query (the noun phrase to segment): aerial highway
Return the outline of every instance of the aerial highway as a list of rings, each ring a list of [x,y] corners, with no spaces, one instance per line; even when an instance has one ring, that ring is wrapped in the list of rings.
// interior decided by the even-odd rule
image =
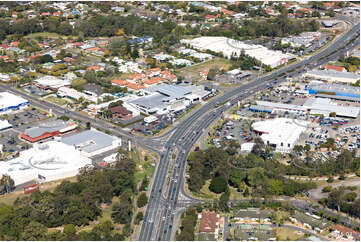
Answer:
[[[171,240],[174,233],[173,229],[178,226],[173,223],[177,212],[177,202],[180,194],[191,199],[184,191],[184,175],[187,156],[194,144],[202,133],[202,129],[209,126],[212,122],[218,118],[231,106],[235,105],[238,99],[243,99],[248,97],[261,90],[265,89],[269,80],[279,79],[279,81],[284,81],[286,76],[290,77],[302,74],[305,67],[310,69],[321,65],[343,54],[359,45],[360,41],[359,32],[360,25],[358,22],[348,31],[331,43],[326,47],[310,57],[301,61],[275,71],[267,75],[236,88],[231,91],[211,100],[180,122],[168,140],[165,144],[165,152],[160,154],[160,161],[155,175],[146,213],[139,236],[139,240]],[[178,154],[173,166],[173,171],[167,187],[169,167],[172,161],[171,154]],[[227,102],[231,105],[219,105]],[[164,193],[166,197],[164,202]]]
[[[324,48],[313,55],[298,62],[286,66],[231,90],[210,100],[181,120],[172,128],[163,134],[156,137],[144,137],[135,135],[121,129],[115,125],[100,119],[92,118],[79,112],[67,110],[64,108],[48,102],[42,101],[35,97],[10,86],[0,84],[0,91],[9,91],[28,99],[32,105],[45,110],[50,110],[58,116],[66,115],[72,119],[82,122],[90,122],[93,127],[109,131],[125,140],[129,139],[135,144],[158,154],[160,158],[156,171],[153,176],[150,195],[145,216],[138,239],[143,240],[171,240],[177,226],[176,219],[179,215],[188,205],[204,201],[193,198],[184,191],[185,173],[187,157],[193,146],[211,123],[218,119],[225,111],[236,104],[238,100],[247,98],[260,91],[266,89],[270,80],[285,81],[287,77],[301,75],[305,70],[317,67],[343,54],[359,45],[360,41],[359,33],[360,23],[352,25],[350,30],[335,39]],[[173,155],[176,155],[176,159],[172,159]]]

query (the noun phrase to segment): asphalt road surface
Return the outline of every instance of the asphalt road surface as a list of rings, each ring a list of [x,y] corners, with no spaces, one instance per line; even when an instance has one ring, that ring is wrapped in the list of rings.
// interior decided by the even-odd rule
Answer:
[[[319,66],[343,54],[357,46],[360,42],[359,33],[359,23],[352,27],[352,29],[339,38],[338,38],[325,48],[309,58],[278,70],[272,73],[241,86],[221,96],[211,100],[181,122],[177,127],[174,132],[165,145],[166,153],[162,153],[159,165],[153,183],[153,188],[149,200],[147,209],[138,240],[172,240],[171,235],[174,234],[173,229],[178,226],[172,223],[177,212],[177,204],[179,193],[191,199],[184,191],[184,175],[186,163],[186,158],[192,147],[202,133],[202,129],[209,126],[210,123],[224,113],[229,107],[237,103],[237,99],[243,99],[257,92],[266,88],[268,81],[277,78],[281,81],[285,81],[285,75],[291,76],[303,74],[304,67],[313,68]],[[171,156],[172,152],[178,155],[174,162],[172,174],[168,182],[167,177],[171,161]],[[215,108],[217,105],[226,103],[229,100],[230,106],[225,105]],[[162,199],[164,191],[167,197]],[[166,191],[163,190],[169,181]],[[160,201],[165,199],[165,203]]]

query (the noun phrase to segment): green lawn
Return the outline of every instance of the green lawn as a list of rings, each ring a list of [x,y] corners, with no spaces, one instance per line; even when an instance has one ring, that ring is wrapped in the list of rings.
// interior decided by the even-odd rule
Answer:
[[[179,73],[186,74],[190,74],[190,73],[194,75],[194,77],[198,77],[199,79],[199,72],[203,70],[208,70],[214,68],[220,69],[222,68],[227,70],[231,67],[232,63],[230,60],[222,58],[216,57],[216,58],[197,64],[187,67],[182,68],[176,71]]]
[[[65,105],[68,102],[64,100],[64,99],[56,97],[57,96],[48,96],[50,97],[46,97],[45,100],[47,101],[58,105],[61,106]]]
[[[72,81],[71,85],[73,88],[80,87],[81,87],[85,85],[86,83],[87,85],[87,81],[85,79],[81,78],[77,78],[73,80]]]
[[[304,235],[298,235],[295,229],[283,227],[284,228],[280,228],[278,235],[278,240],[285,241],[285,240],[290,241],[295,241],[303,236]]]
[[[154,161],[151,155],[147,154],[144,154],[144,152],[140,152],[139,150],[136,150],[132,152],[132,157],[136,163],[136,167],[137,171],[135,174],[135,181],[137,184],[142,181],[145,176],[148,176],[150,179],[156,167],[151,164],[155,162]],[[146,155],[148,156],[148,160],[146,161],[144,161],[144,155]]]
[[[207,180],[205,184],[200,191],[200,193],[195,193],[193,192],[192,194],[198,197],[206,198],[207,199],[218,198],[222,195],[220,194],[216,194],[209,190],[209,187],[211,180],[210,178],[209,180]]]
[[[67,36],[63,36],[56,33],[42,32],[38,33],[36,33],[30,34],[24,37],[25,38],[35,38],[39,36],[43,37],[44,38],[52,38],[56,39],[60,37],[63,38],[68,38]]]

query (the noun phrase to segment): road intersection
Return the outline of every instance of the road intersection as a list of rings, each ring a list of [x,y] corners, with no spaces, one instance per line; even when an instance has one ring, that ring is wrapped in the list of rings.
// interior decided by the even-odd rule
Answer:
[[[291,77],[301,75],[305,70],[305,68],[311,69],[322,65],[356,47],[360,42],[360,38],[359,34],[360,24],[357,23],[347,32],[335,40],[323,49],[306,59],[284,67],[262,77],[258,78],[210,100],[199,108],[193,111],[187,116],[178,122],[172,129],[157,137],[150,138],[137,136],[121,129],[117,126],[100,119],[92,118],[84,114],[73,111],[68,111],[64,108],[48,102],[43,102],[33,96],[19,90],[6,85],[0,84],[0,91],[8,91],[26,98],[32,105],[45,110],[50,110],[58,116],[66,115],[70,118],[84,123],[89,121],[93,127],[109,131],[114,135],[121,137],[125,140],[130,140],[135,144],[156,153],[160,157],[155,174],[153,176],[152,187],[144,219],[139,236],[138,240],[172,240],[173,238],[179,217],[186,207],[202,202],[203,200],[193,198],[184,191],[185,174],[187,157],[192,148],[206,128],[240,100],[247,98],[255,93],[266,89],[270,80],[285,81],[287,77]],[[176,159],[171,158],[176,154]],[[228,103],[230,105],[219,105]],[[170,173],[170,166],[172,169]]]

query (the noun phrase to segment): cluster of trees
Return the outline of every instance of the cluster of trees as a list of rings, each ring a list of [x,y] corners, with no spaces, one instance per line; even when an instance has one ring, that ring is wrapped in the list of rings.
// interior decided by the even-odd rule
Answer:
[[[246,156],[238,155],[237,152],[239,145],[234,142],[225,149],[223,147],[219,148],[211,147],[205,150],[193,151],[188,158],[189,162],[189,177],[187,181],[190,190],[196,192],[200,192],[201,188],[205,185],[205,181],[211,179],[209,189],[215,193],[222,193],[224,201],[227,201],[229,185],[235,188],[245,196],[252,194],[254,196],[261,196],[284,195],[291,196],[315,187],[315,184],[298,182],[284,178],[287,173],[286,167],[274,159],[269,159],[263,143],[258,140],[252,152]]]
[[[196,209],[192,208],[189,208],[186,212],[182,214],[181,224],[180,229],[180,234],[178,231],[176,235],[176,240],[179,241],[194,241],[194,232],[197,221],[197,216]]]
[[[85,19],[78,22],[74,28],[67,22],[65,18],[61,18],[53,16],[43,19],[38,18],[28,19],[22,19],[16,22],[12,23],[8,20],[0,20],[0,40],[6,39],[6,35],[14,34],[20,37],[28,34],[40,32],[47,32],[56,33],[67,36],[72,35],[79,36],[80,38],[87,37],[94,37],[105,36],[109,37],[117,35],[133,35],[140,36],[149,35],[153,37],[155,42],[172,45],[178,42],[183,32],[183,27],[178,26],[173,22],[167,21],[160,23],[155,20],[145,20],[133,15],[126,16],[112,15],[108,16],[96,15],[89,19]]]
[[[326,161],[316,160],[312,160],[308,153],[306,153],[306,157],[305,161],[300,161],[294,156],[293,161],[290,166],[286,166],[285,170],[288,175],[297,175],[314,177],[319,176],[329,176],[342,175],[348,173],[355,173],[359,174],[360,165],[359,158],[354,150],[351,152],[347,150],[343,150],[336,158],[337,159],[330,158]],[[330,143],[332,147],[332,143]]]
[[[258,20],[250,20],[244,21],[242,27],[237,30],[238,36],[243,37],[247,37],[251,38],[264,36],[275,37],[282,37],[290,35],[296,35],[306,31],[317,31],[319,28],[319,23],[315,20],[306,21],[294,20],[290,19],[285,16],[280,16],[274,19],[256,21]]]
[[[123,88],[119,86],[113,85],[111,83],[109,79],[113,72],[109,69],[104,70],[106,71],[100,71],[96,72],[92,70],[88,71],[84,74],[84,78],[87,82],[88,83],[93,83],[98,85],[102,87],[104,92],[116,93],[121,92],[127,93],[128,91],[126,87]]]
[[[42,64],[50,62],[53,62],[53,59],[51,55],[47,54],[39,56],[35,58],[34,59],[34,63],[37,64]]]
[[[222,23],[221,25],[207,29],[202,29],[199,33],[204,36],[224,36],[229,38],[238,39],[252,39],[264,36],[271,37],[283,37],[291,35],[296,35],[306,31],[317,31],[319,28],[319,23],[315,20],[297,20],[288,18],[286,14],[275,18],[271,18],[266,20],[243,20],[241,27],[237,24],[233,23]],[[263,15],[260,13],[255,13],[255,15]],[[256,10],[259,11],[265,11],[263,10]]]
[[[343,212],[355,217],[360,217],[360,198],[359,200],[357,193],[353,191],[358,188],[356,187],[347,187],[341,186],[333,189],[329,189],[329,187],[325,187],[328,189],[324,189],[324,192],[329,192],[328,196],[329,197],[320,199],[320,204],[321,204],[328,207],[328,208],[335,209],[339,211]]]
[[[118,234],[116,239],[120,239],[128,236],[131,231],[130,223],[133,209],[132,197],[136,189],[134,180],[135,166],[134,161],[124,156],[119,156],[114,169],[97,169],[90,167],[86,167],[82,168],[77,176],[77,181],[73,182],[65,181],[58,185],[53,192],[46,191],[42,192],[38,191],[26,197],[18,198],[13,205],[4,205],[0,206],[0,240],[53,240],[53,238],[64,238],[70,240],[65,229],[63,233],[47,234],[47,228],[67,225],[71,227],[84,225],[88,225],[90,221],[94,221],[102,214],[101,205],[103,203],[111,204],[113,196],[119,197],[119,202],[113,205],[112,217],[115,222],[119,223],[126,224],[130,231],[123,230],[123,235]],[[113,227],[112,222],[110,221],[106,223],[97,225],[92,231],[79,233],[76,238],[83,240],[100,240],[101,236],[111,239]],[[71,236],[75,236],[75,232],[70,232]]]
[[[178,32],[173,30],[177,27],[176,23],[168,21],[161,23],[154,20],[145,20],[139,17],[133,15],[125,16],[115,16],[117,15],[105,16],[98,15],[88,20],[81,21],[76,27],[74,31],[83,33],[85,37],[109,36],[115,36],[119,30],[123,30],[121,32],[127,35],[145,36],[146,35],[152,36],[155,42],[169,42],[170,45],[175,44],[179,40],[180,36]]]
[[[17,68],[19,67],[19,63],[15,61],[16,62],[6,62],[2,60],[0,60],[0,72],[5,73],[12,73],[16,72]]]
[[[132,47],[128,39],[116,39],[114,40],[113,40],[110,46],[110,52],[112,56],[120,56],[124,58],[129,58],[135,59],[139,57],[139,47],[137,43],[135,43]]]
[[[347,70],[347,71],[352,72],[353,72],[357,70],[357,68],[360,68],[360,59],[356,57],[351,57],[353,56],[346,58],[341,58],[342,62],[343,60],[344,66]]]
[[[245,54],[244,50],[243,49],[240,53],[239,57],[235,55],[231,57],[231,61],[232,59],[234,62],[233,66],[232,64],[232,69],[236,68],[240,68],[243,70],[250,70],[255,66],[261,66],[261,62],[252,57],[249,56]]]

